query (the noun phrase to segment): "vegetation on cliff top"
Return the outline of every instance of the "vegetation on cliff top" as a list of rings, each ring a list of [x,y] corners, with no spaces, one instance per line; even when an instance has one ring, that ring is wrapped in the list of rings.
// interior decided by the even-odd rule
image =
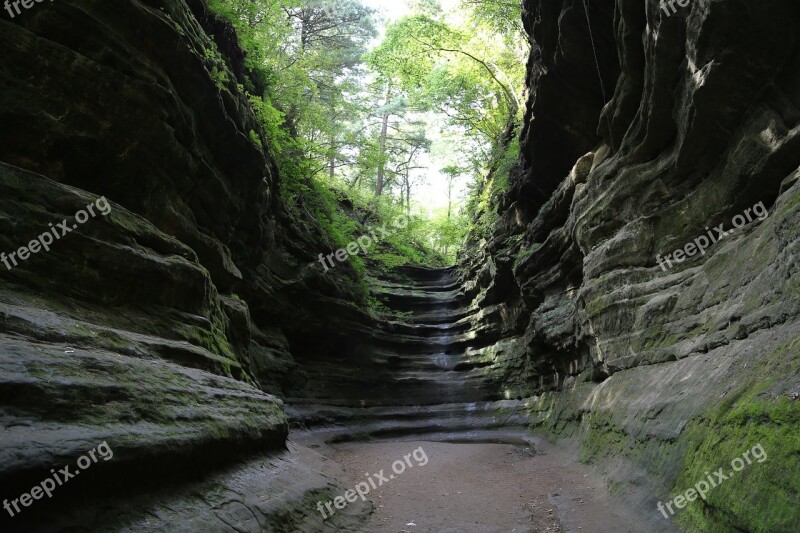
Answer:
[[[290,210],[311,215],[339,248],[358,237],[359,225],[342,206],[350,204],[377,225],[387,224],[401,211],[411,218],[409,226],[393,234],[384,249],[370,258],[384,268],[406,263],[441,265],[452,262],[468,230],[487,228],[492,217],[491,200],[504,188],[503,172],[492,172],[516,159],[513,131],[518,120],[528,45],[521,27],[519,7],[512,4],[446,0],[448,11],[436,0],[415,0],[405,8],[394,7],[396,19],[387,23],[365,0],[209,0],[210,8],[234,25],[246,55],[247,80],[242,85],[262,126],[264,139],[255,131],[249,133],[255,145],[267,148],[280,167],[283,203]],[[356,270],[364,270],[360,261],[355,262]]]

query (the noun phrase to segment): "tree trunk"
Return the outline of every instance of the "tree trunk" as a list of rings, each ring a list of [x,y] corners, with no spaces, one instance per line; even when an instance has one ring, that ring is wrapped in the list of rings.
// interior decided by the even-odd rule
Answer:
[[[447,218],[448,222],[450,221],[451,217],[451,203],[452,181],[448,179],[448,203]]]
[[[383,117],[379,146],[380,146],[380,154],[381,158],[379,163],[376,186],[375,193],[376,197],[382,195],[384,184],[386,160],[386,147],[390,114],[386,112]]]
[[[332,183],[335,177],[336,159],[336,141],[335,134],[331,134],[330,140],[331,146],[330,146],[328,155],[329,157],[329,178]]]
[[[406,188],[406,200],[407,212],[410,216],[410,197],[411,189],[410,176],[410,172],[408,169],[406,172],[406,178],[405,182]]]
[[[329,137],[329,149],[328,153],[329,175],[330,181],[333,182],[335,175],[336,163],[338,146],[336,129],[336,111],[335,106],[333,103],[333,98],[331,95],[330,112],[330,123],[331,129]]]

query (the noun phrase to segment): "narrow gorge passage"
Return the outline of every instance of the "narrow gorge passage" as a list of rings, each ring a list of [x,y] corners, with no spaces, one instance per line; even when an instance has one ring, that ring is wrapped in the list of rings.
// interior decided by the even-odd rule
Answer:
[[[526,401],[505,399],[509,392],[493,385],[488,369],[493,362],[484,349],[504,340],[488,328],[476,333],[480,310],[473,308],[452,269],[405,268],[375,281],[375,293],[388,305],[374,365],[384,368],[379,389],[348,388],[355,394],[349,401],[335,395],[311,404],[287,406],[297,422],[303,421],[290,437],[344,466],[347,475],[341,485],[351,488],[366,482],[364,473],[382,473],[378,487],[367,487],[374,511],[360,532],[468,532],[472,533],[554,531],[626,532],[637,519],[635,513],[610,499],[607,485],[597,473],[579,464],[576,451],[553,445],[526,432]],[[320,390],[341,391],[332,368],[324,368],[318,377]]]
[[[0,533],[86,533],[583,532],[798,533],[800,527],[800,6],[795,0],[11,0],[0,5],[0,461]]]

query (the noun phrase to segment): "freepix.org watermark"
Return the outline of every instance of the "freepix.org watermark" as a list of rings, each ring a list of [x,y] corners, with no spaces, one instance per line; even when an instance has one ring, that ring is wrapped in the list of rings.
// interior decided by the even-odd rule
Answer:
[[[384,225],[374,229],[368,226],[371,235],[363,235],[357,239],[351,242],[345,247],[325,256],[321,252],[318,259],[326,271],[335,266],[334,258],[339,262],[344,262],[352,255],[358,255],[360,253],[366,254],[368,248],[381,241],[380,240],[393,234],[393,231]],[[395,231],[407,227],[409,220],[407,216],[403,215],[398,215],[392,222],[391,226]],[[376,232],[381,233],[379,238]],[[330,267],[327,266],[330,261]]]
[[[660,3],[660,9],[664,11],[667,17],[668,17],[677,12],[677,9],[676,5],[682,8],[687,6],[692,0],[662,0]]]
[[[45,0],[5,0],[4,6],[6,10],[9,14],[12,20],[18,15],[21,15],[22,13],[20,6],[26,10],[31,9],[35,4],[43,2]],[[48,0],[51,2],[54,0]]]
[[[0,253],[0,260],[9,271],[18,266],[19,262],[27,260],[32,254],[36,254],[43,250],[48,252],[52,244],[96,216],[95,209],[96,207],[103,216],[108,216],[112,209],[105,197],[103,196],[76,213],[73,218],[75,222],[71,224],[68,218],[55,225],[49,223],[50,229],[29,242],[26,246],[20,247],[17,251],[9,253]]]
[[[683,493],[676,496],[665,504],[659,501],[656,508],[663,514],[664,518],[669,518],[666,511],[669,510],[670,515],[674,515],[673,503],[677,509],[682,509],[690,502],[697,500],[698,496],[706,501],[706,494],[721,484],[722,482],[731,478],[738,472],[742,471],[746,465],[751,465],[754,459],[759,463],[765,462],[768,457],[760,442],[751,449],[744,452],[741,457],[737,457],[732,460],[730,464],[733,471],[726,473],[724,466],[713,473],[705,472],[706,478],[696,483],[693,488],[689,488]]]
[[[105,440],[94,449],[91,450],[77,460],[77,465],[79,469],[71,472],[69,464],[56,472],[55,468],[50,470],[53,476],[47,478],[39,484],[35,486],[29,491],[10,501],[3,499],[3,506],[12,518],[21,512],[20,505],[23,507],[28,507],[36,500],[42,499],[45,494],[50,499],[55,489],[74,477],[80,474],[81,471],[87,469],[93,464],[98,462],[98,456],[105,461],[110,460],[113,456],[113,452]]]
[[[656,260],[664,272],[673,266],[672,261],[680,263],[694,256],[698,253],[705,255],[707,249],[735,231],[755,221],[752,215],[755,215],[759,221],[765,220],[769,214],[762,201],[754,206],[745,210],[744,214],[736,215],[732,220],[733,229],[725,231],[723,223],[712,230],[708,227],[706,227],[707,234],[700,236],[693,241],[667,255],[662,258],[660,254],[656,254]]]
[[[418,466],[425,466],[428,462],[428,458],[426,453],[422,447],[418,447],[410,453],[403,456],[403,460],[397,460],[392,465],[393,474],[386,476],[383,469],[376,474],[372,474],[364,473],[369,480],[360,482],[355,485],[355,490],[351,489],[346,491],[343,496],[336,496],[331,503],[330,500],[324,503],[324,509],[322,501],[318,501],[317,508],[321,514],[325,521],[336,512],[333,507],[339,510],[344,509],[348,503],[355,503],[359,497],[364,501],[371,490],[376,489],[391,480],[395,479],[395,474],[399,475],[406,471],[406,464],[410,469],[414,466],[411,461],[412,456]],[[326,508],[328,513],[324,512]]]

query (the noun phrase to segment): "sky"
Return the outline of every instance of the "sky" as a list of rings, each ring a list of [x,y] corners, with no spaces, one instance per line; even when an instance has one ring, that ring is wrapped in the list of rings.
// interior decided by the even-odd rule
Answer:
[[[396,20],[410,13],[407,0],[362,0],[364,4],[377,10],[383,13],[387,20]],[[439,0],[444,11],[449,11],[458,5],[459,0]]]
[[[418,165],[427,168],[418,172],[416,189],[412,189],[412,199],[427,207],[429,212],[447,207],[447,185],[445,177],[440,173],[440,169],[450,164],[457,163],[447,158],[425,154],[418,159]],[[361,0],[364,4],[377,10],[389,23],[411,13],[406,0]],[[466,183],[461,183],[453,193],[453,201],[464,197],[466,192]],[[443,10],[448,11],[455,8],[460,0],[440,0]],[[434,120],[428,133],[429,138],[434,141],[440,138],[437,126]],[[379,38],[376,43],[380,42]]]
[[[385,17],[389,20],[396,20],[409,13],[408,3],[404,0],[363,0],[364,4],[375,9],[384,14]]]

